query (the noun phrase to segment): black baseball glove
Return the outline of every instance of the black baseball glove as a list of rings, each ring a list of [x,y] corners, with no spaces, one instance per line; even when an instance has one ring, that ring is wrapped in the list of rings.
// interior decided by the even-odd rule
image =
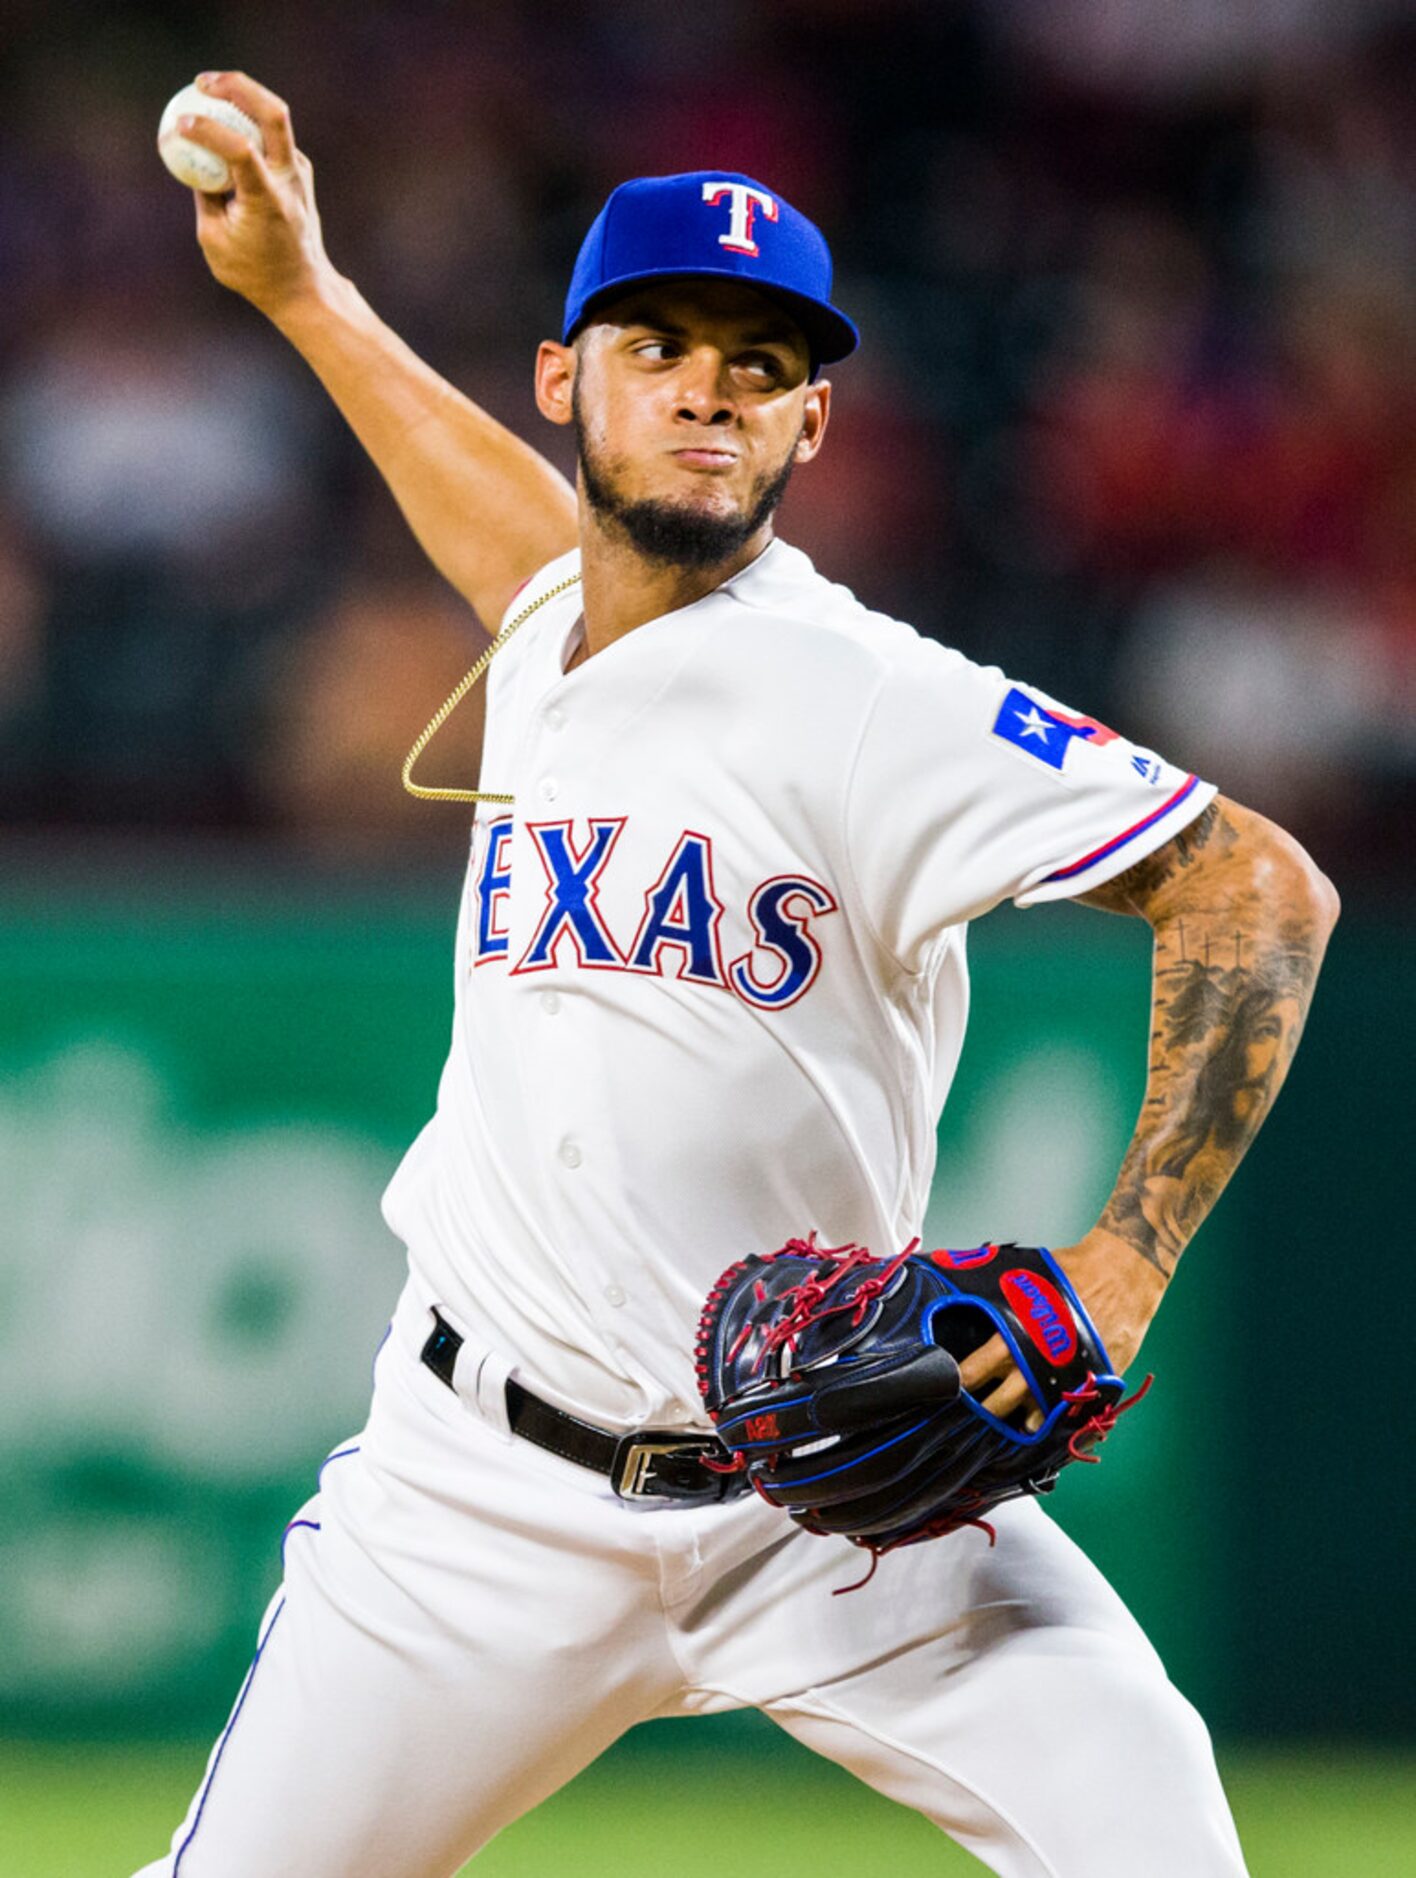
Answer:
[[[1150,1384],[1127,1400],[1100,1338],[1065,1273],[1045,1249],[1000,1245],[923,1253],[917,1240],[888,1262],[857,1246],[817,1248],[814,1234],[765,1257],[751,1256],[728,1269],[712,1289],[700,1320],[697,1371],[706,1408],[733,1459],[715,1464],[746,1469],[755,1490],[811,1533],[843,1535],[878,1556],[973,1524],[989,1531],[987,1512],[1009,1498],[1050,1491],[1066,1462],[1099,1458],[1088,1451]],[[962,1389],[958,1364],[995,1334],[1002,1334],[1031,1395],[1005,1422]]]

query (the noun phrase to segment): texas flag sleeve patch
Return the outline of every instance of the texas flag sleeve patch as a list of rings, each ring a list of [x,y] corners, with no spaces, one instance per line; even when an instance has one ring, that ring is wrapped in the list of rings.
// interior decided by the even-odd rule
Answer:
[[[1039,704],[1035,698],[1015,685],[1006,693],[992,728],[992,734],[1024,751],[1045,765],[1059,771],[1063,769],[1073,739],[1092,740],[1099,727],[1085,719],[1071,721]]]

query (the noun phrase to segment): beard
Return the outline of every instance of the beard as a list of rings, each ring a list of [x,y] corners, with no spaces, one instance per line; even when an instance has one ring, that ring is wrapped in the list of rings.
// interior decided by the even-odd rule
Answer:
[[[616,486],[612,463],[597,455],[585,423],[577,383],[573,389],[573,423],[581,481],[587,502],[599,518],[615,527],[643,557],[661,565],[697,570],[710,569],[731,557],[755,535],[782,501],[794,468],[794,446],[776,472],[765,472],[758,479],[743,510],[734,515],[713,514],[688,504],[653,498],[630,500]]]

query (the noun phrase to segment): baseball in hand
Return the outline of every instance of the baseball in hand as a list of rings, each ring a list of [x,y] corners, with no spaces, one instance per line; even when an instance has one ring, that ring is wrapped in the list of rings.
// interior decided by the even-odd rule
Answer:
[[[223,193],[232,187],[229,165],[223,157],[181,135],[176,128],[177,119],[185,115],[208,117],[245,136],[259,151],[265,148],[258,124],[234,104],[204,92],[194,84],[188,84],[171,99],[163,111],[158,130],[158,150],[170,173],[188,187],[206,193]]]

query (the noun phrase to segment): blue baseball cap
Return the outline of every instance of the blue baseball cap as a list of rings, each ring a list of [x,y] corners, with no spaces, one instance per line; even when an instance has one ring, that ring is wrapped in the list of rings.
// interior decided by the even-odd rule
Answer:
[[[854,323],[831,304],[832,262],[825,238],[812,222],[763,185],[746,176],[732,172],[698,171],[673,176],[633,178],[614,189],[588,232],[577,257],[566,302],[561,341],[567,344],[606,298],[638,282],[689,277],[739,279],[783,303],[808,337],[814,366],[842,359],[855,349],[860,339]]]

